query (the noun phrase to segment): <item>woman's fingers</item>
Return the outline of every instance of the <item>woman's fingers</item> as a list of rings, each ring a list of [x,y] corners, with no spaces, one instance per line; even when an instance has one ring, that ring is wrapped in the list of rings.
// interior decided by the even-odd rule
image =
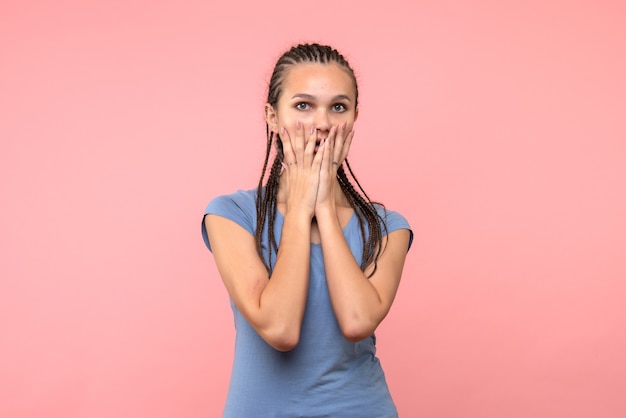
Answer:
[[[347,157],[354,133],[354,130],[347,132],[347,123],[343,122],[337,129],[334,142],[335,144],[332,155],[332,164],[338,167],[338,166],[342,164],[346,157]]]
[[[293,134],[290,134],[288,130],[284,127],[280,129],[283,148],[284,162],[288,165],[303,164],[308,167],[312,163],[315,152],[316,140],[316,130],[314,126],[306,127],[304,123],[297,121]]]
[[[327,138],[327,149],[324,156],[323,169],[331,170],[332,172],[336,172],[338,168],[342,165],[348,154],[354,133],[354,130],[347,132],[347,122],[335,127],[332,127]]]
[[[280,137],[282,145],[283,153],[283,162],[286,167],[296,162],[296,158],[292,143],[291,138],[287,130],[283,126],[280,129]]]
[[[336,131],[336,127],[332,126],[327,136],[319,147],[316,156],[316,160],[319,156],[319,160],[323,167],[327,167],[330,163],[331,158],[333,153],[334,141]],[[322,151],[322,145],[324,145],[323,149]]]
[[[297,120],[296,125],[296,129],[295,136],[292,140],[292,147],[294,150],[295,155],[297,160],[301,162],[303,158],[304,148],[304,130],[305,128],[303,123]]]
[[[312,124],[307,130],[308,134],[306,138],[306,142],[304,152],[304,162],[307,166],[311,165],[314,159],[316,142],[317,138],[317,133],[315,128]]]
[[[283,161],[286,168],[292,167],[299,164],[299,168],[312,168],[316,171],[314,167],[335,171],[342,165],[348,154],[354,134],[354,130],[347,131],[347,123],[331,127],[325,140],[320,143],[317,142],[317,131],[314,126],[306,126],[300,121],[296,122],[294,131],[290,134],[285,127],[281,127],[281,137],[283,140],[283,153],[284,157]]]

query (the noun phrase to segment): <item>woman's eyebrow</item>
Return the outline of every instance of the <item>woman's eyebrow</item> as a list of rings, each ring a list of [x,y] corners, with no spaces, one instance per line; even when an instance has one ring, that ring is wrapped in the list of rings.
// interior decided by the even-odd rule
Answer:
[[[316,96],[305,93],[298,93],[293,96],[292,95],[292,99],[298,98],[306,100],[310,100],[312,101],[316,100]],[[334,96],[332,100],[334,101],[345,100],[349,102],[351,101],[350,97],[349,96],[344,94],[339,94],[341,95]]]

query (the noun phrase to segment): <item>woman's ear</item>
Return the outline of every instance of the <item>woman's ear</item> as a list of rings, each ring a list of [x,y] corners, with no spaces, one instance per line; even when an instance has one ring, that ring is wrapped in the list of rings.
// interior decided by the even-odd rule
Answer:
[[[354,121],[355,123],[358,117],[359,111],[358,107],[356,110],[355,108],[354,117]]]
[[[271,104],[267,103],[265,105],[265,119],[267,124],[271,131],[277,134],[279,132],[277,116],[276,112],[274,108]]]

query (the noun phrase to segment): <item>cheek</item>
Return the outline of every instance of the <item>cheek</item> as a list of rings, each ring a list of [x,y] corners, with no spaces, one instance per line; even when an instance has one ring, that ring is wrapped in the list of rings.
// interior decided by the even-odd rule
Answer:
[[[306,125],[311,123],[310,117],[305,113],[293,113],[295,114],[290,114],[282,120],[282,125],[287,129],[295,131],[297,128],[298,121],[299,122]]]
[[[351,117],[347,118],[343,118],[340,120],[338,120],[336,125],[338,126],[346,122],[346,131],[348,132],[352,130],[355,124],[355,120]]]
[[[279,132],[281,127],[284,127],[287,131],[290,137],[294,138],[298,130],[297,126],[299,121],[303,126],[307,127],[311,125],[311,122],[307,118],[300,114],[296,115],[288,114],[287,115],[283,114],[283,117],[278,120],[278,126]]]

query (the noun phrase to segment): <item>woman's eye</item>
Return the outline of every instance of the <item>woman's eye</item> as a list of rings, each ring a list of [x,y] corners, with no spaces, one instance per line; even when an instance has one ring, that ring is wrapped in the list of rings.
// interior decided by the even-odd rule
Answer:
[[[294,106],[299,110],[307,110],[309,107],[310,106],[306,103],[302,102],[298,103]]]
[[[333,110],[337,112],[345,112],[347,109],[345,105],[341,104],[337,104],[333,105]]]

